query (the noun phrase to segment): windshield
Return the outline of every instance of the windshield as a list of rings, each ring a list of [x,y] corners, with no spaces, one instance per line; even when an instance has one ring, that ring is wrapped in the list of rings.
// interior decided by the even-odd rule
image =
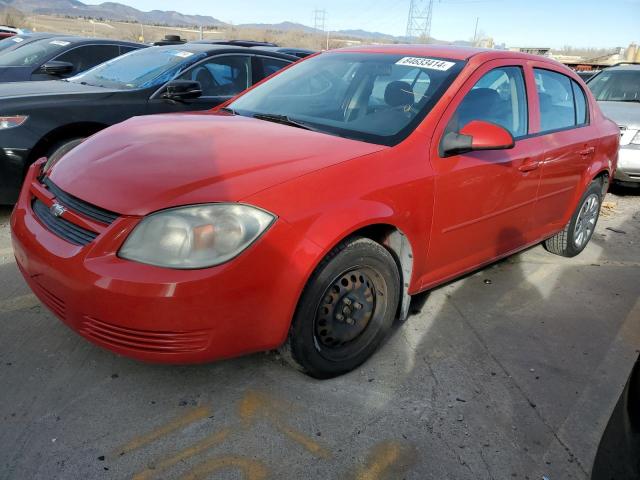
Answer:
[[[0,52],[19,45],[25,41],[25,38],[20,36],[14,36],[1,40],[0,41]]]
[[[321,132],[384,145],[395,145],[407,137],[434,106],[463,67],[465,62],[442,59],[385,54],[336,52],[323,54],[298,63],[231,103],[228,107],[241,115],[262,117],[276,115]]]
[[[42,39],[31,42],[13,50],[7,51],[0,56],[0,66],[30,66],[39,64],[45,59],[50,57],[63,50],[71,42],[61,40],[49,39]],[[12,41],[13,37],[8,39]]]
[[[134,51],[106,62],[68,80],[72,82],[108,88],[123,89],[132,89],[153,87],[169,81],[179,73],[207,55],[203,53],[194,53],[170,47],[152,47]]]
[[[593,78],[588,82],[588,86],[591,90],[598,101],[640,102],[640,70],[613,70],[609,71],[605,70]]]

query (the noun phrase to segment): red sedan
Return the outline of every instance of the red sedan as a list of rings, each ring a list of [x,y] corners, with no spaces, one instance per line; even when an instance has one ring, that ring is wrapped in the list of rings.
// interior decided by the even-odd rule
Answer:
[[[582,252],[593,234],[603,197],[616,168],[619,134],[617,126],[605,118],[583,82],[567,68],[549,59],[511,52],[424,46],[378,46],[326,52],[295,64],[212,113],[141,116],[110,128],[88,139],[43,175],[43,159],[31,166],[11,221],[16,261],[33,291],[61,320],[92,342],[124,355],[143,360],[176,363],[202,362],[280,347],[290,361],[313,377],[326,378],[344,373],[363,363],[382,343],[395,320],[406,318],[411,296],[542,241],[551,253],[570,257]]]

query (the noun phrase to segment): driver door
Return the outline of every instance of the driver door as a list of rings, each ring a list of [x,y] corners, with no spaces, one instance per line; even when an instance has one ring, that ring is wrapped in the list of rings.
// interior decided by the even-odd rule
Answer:
[[[202,89],[202,94],[199,98],[186,100],[180,102],[170,101],[161,98],[161,94],[164,89],[154,95],[150,103],[149,108],[151,113],[206,110],[216,107],[251,86],[253,80],[252,67],[252,56],[245,54],[222,54],[207,59],[198,63],[179,75],[176,79],[198,81]]]
[[[524,64],[516,60],[488,62],[472,75],[451,103],[437,127],[433,139],[431,156],[435,179],[435,204],[427,269],[429,273],[423,282],[424,286],[435,283],[436,279],[449,278],[478,267],[519,248],[531,241],[531,225],[540,177],[539,163],[544,153],[538,138],[528,136],[531,112],[527,94],[532,88],[532,82]],[[509,131],[515,139],[515,147],[507,150],[485,150],[447,156],[440,151],[441,137],[452,131],[457,132],[474,119],[500,125]]]

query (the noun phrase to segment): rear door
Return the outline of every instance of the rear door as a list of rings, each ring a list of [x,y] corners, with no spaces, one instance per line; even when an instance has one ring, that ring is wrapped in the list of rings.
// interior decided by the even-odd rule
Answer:
[[[549,64],[541,62],[537,62],[532,65],[536,91],[532,93],[539,111],[539,123],[537,127],[537,134],[544,148],[544,157],[541,167],[541,178],[537,204],[535,209],[534,220],[540,236],[554,232],[563,227],[577,198],[581,193],[578,189],[592,162],[597,144],[598,132],[590,123],[588,104],[583,88],[574,80]]]
[[[539,139],[529,136],[531,88],[535,88],[526,80],[525,65],[519,60],[501,60],[486,63],[473,74],[448,107],[434,133],[430,156],[435,175],[435,203],[427,270],[429,274],[423,283],[425,287],[441,278],[449,278],[474,268],[517,249],[531,241],[531,218],[534,211],[540,174],[539,165],[543,153]],[[510,131],[516,141],[513,149],[478,151],[443,157],[439,148],[442,137],[450,131],[458,132],[472,120],[480,120],[497,124]]]

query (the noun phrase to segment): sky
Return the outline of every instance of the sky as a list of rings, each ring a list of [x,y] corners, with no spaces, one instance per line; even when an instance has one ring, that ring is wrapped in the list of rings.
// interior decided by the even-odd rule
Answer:
[[[576,47],[625,47],[632,42],[640,43],[640,0],[435,0],[431,36],[441,40],[470,40],[473,36],[477,18],[479,30],[499,43],[505,43],[509,46],[533,46],[559,48],[568,45]],[[275,23],[290,21],[313,26],[313,11],[318,8],[326,10],[327,28],[331,30],[360,29],[398,35],[405,35],[410,0],[186,0],[179,2],[172,0],[117,0],[121,3],[146,11],[154,9],[177,10],[182,13],[209,15],[229,23]],[[96,4],[101,0],[85,0],[85,3]]]

